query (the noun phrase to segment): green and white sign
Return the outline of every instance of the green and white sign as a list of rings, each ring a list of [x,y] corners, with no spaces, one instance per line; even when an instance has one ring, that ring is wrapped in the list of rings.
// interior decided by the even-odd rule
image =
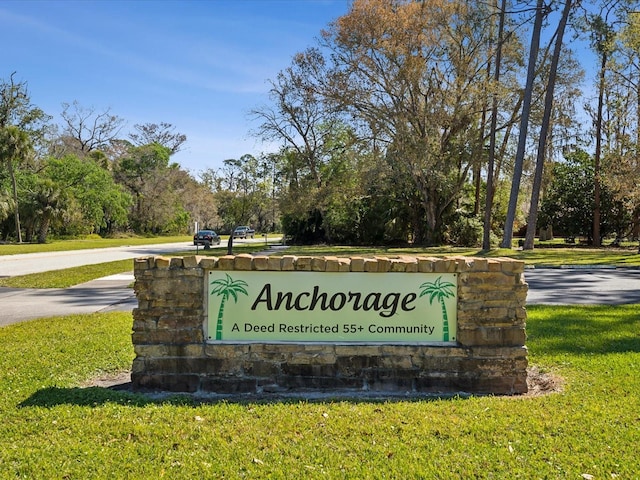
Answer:
[[[208,341],[368,342],[455,342],[457,321],[457,274],[397,273],[344,273],[225,271],[208,271]]]

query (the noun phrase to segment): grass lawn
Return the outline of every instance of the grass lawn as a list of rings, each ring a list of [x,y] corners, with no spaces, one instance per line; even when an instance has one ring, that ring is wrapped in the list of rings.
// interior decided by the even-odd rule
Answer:
[[[192,240],[191,236],[180,236],[144,237],[108,238],[93,238],[70,240],[56,240],[43,244],[32,243],[14,244],[0,244],[0,255],[7,255],[42,252],[65,251],[126,246],[147,245],[166,243],[188,242]]]
[[[454,255],[484,257],[508,257],[523,260],[528,265],[556,267],[566,265],[611,265],[621,267],[635,267],[640,266],[640,255],[637,247],[613,248],[566,247],[560,246],[549,248],[536,248],[532,250],[493,249],[489,251],[483,251],[476,248],[450,247],[406,248],[378,247],[347,247],[325,246],[292,246],[283,252],[287,255],[306,255],[365,256],[373,256],[377,255],[390,256],[406,255],[417,256],[449,256]]]
[[[496,479],[583,479],[638,478],[640,463],[636,448],[640,443],[640,335],[639,305],[620,306],[529,307],[528,329],[531,364],[565,379],[562,392],[544,396],[520,397],[484,397],[378,402],[354,401],[316,402],[221,402],[213,404],[193,404],[184,398],[154,402],[142,396],[95,387],[81,388],[82,383],[93,377],[129,369],[133,356],[130,313],[111,313],[38,320],[0,328],[0,478],[67,479],[299,478]]]

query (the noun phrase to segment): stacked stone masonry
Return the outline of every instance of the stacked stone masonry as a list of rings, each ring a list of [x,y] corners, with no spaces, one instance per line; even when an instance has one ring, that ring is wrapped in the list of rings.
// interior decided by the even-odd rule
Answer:
[[[525,339],[527,285],[524,279],[524,262],[506,258],[494,259],[461,257],[398,257],[352,258],[238,255],[218,257],[151,257],[135,259],[135,289],[139,306],[134,310],[133,341],[136,356],[133,363],[132,380],[134,388],[180,392],[250,393],[283,392],[303,392],[310,389],[339,391],[354,390],[429,393],[519,394],[527,392],[527,351]],[[206,343],[205,338],[205,271],[225,270],[343,272],[458,273],[457,344],[444,346],[424,344],[300,343]]]

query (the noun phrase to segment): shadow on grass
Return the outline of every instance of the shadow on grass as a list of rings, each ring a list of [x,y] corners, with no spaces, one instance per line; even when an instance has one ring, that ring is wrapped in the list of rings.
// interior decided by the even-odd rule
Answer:
[[[440,400],[467,399],[474,396],[466,393],[414,394],[386,392],[366,393],[339,393],[323,392],[306,394],[302,393],[282,394],[237,394],[239,395],[174,393],[168,392],[130,392],[130,383],[111,387],[47,387],[37,391],[18,405],[19,408],[40,407],[51,408],[62,405],[71,405],[87,407],[97,407],[107,404],[113,404],[132,407],[144,407],[148,405],[198,406],[204,404],[210,405],[221,404],[255,405],[276,404],[320,403],[348,402],[353,404],[366,403],[413,402],[424,402]]]
[[[545,306],[528,306],[527,336],[527,343],[530,349],[541,355],[562,353],[580,355],[606,354],[640,352],[640,304],[610,306],[606,305],[586,305],[567,307]]]
[[[52,408],[61,405],[71,405],[91,407],[96,407],[106,404],[114,404],[133,407],[142,407],[152,404],[190,405],[195,403],[188,396],[175,395],[167,396],[161,399],[128,391],[126,385],[120,388],[88,387],[72,387],[68,388],[56,387],[47,387],[37,391],[18,405],[19,408],[36,407]]]

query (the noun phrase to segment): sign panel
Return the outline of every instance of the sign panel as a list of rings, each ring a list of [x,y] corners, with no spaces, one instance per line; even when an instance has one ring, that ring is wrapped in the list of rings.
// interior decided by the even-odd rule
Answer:
[[[222,341],[346,342],[455,342],[457,321],[457,275],[441,273],[364,273],[217,271],[209,271],[207,275],[208,318],[207,335],[209,342]]]

